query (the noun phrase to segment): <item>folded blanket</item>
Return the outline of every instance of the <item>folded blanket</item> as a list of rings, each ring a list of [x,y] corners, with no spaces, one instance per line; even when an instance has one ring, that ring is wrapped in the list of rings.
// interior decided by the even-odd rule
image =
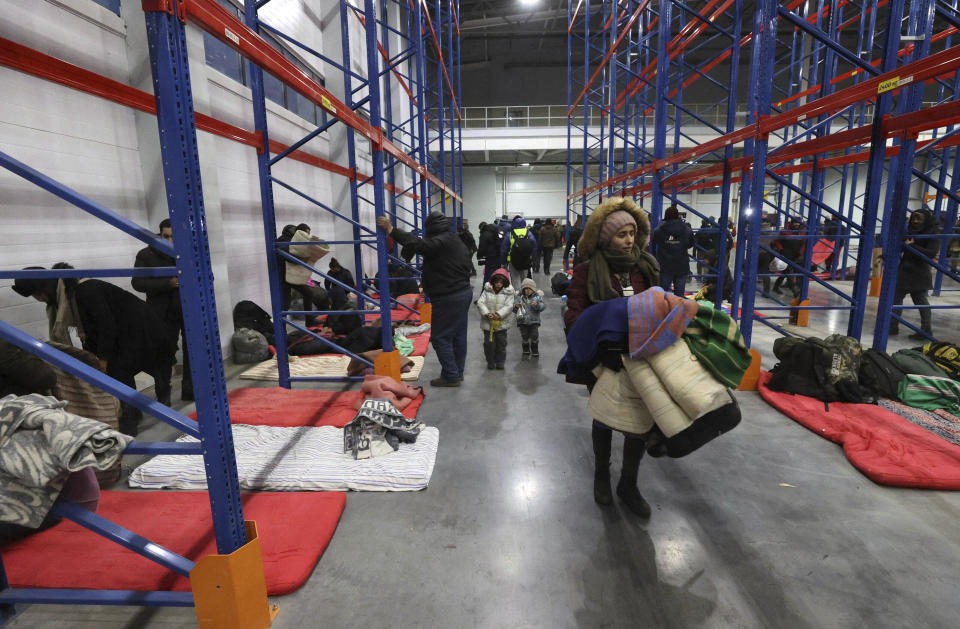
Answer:
[[[25,396],[8,395],[0,400],[0,521],[35,528],[41,524],[58,496],[69,473],[91,467],[97,470],[106,470],[116,463],[132,438],[110,429],[106,424],[69,413],[64,410],[66,403],[49,396],[32,394]]]

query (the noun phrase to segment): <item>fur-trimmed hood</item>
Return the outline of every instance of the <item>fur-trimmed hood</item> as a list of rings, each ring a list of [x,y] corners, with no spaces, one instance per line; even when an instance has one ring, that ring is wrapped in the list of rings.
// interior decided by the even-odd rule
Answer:
[[[643,210],[631,199],[619,197],[610,197],[601,203],[588,218],[586,226],[577,244],[578,255],[586,258],[592,255],[597,248],[603,221],[612,213],[619,210],[624,210],[632,215],[637,224],[636,242],[642,249],[648,240],[650,232],[650,223],[647,213]]]

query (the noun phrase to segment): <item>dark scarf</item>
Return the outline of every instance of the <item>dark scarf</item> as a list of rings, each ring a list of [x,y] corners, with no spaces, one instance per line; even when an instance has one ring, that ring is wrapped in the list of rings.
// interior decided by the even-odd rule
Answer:
[[[610,278],[611,272],[628,274],[637,266],[648,283],[653,286],[651,278],[657,278],[659,271],[658,265],[651,255],[643,251],[638,245],[634,244],[633,249],[628,253],[602,248],[598,249],[591,257],[588,269],[587,288],[588,298],[595,303],[618,298],[623,296],[613,288]]]

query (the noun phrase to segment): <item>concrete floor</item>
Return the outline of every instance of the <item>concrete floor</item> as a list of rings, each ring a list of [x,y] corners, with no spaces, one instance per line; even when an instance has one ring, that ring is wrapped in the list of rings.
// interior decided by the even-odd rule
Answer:
[[[602,509],[592,501],[592,456],[585,389],[564,383],[554,370],[565,345],[559,322],[560,300],[551,298],[543,319],[540,361],[521,361],[518,334],[511,331],[506,371],[486,371],[482,357],[478,324],[472,317],[467,377],[462,388],[430,390],[419,417],[441,429],[441,444],[430,489],[416,493],[352,493],[333,540],[308,582],[295,594],[276,599],[281,608],[274,629],[416,627],[440,628],[563,627],[956,627],[960,606],[960,493],[878,487],[850,465],[837,445],[820,438],[766,405],[755,392],[737,392],[744,419],[737,429],[682,460],[643,460],[640,485],[654,511],[649,523],[636,519],[619,504]],[[98,629],[193,626],[193,610],[34,606],[10,624],[17,628]],[[758,324],[753,345],[763,352],[765,369],[771,367],[773,332]],[[819,335],[843,329],[838,316],[817,315],[809,332]],[[935,329],[944,330],[945,321],[957,339],[957,317],[935,313]],[[431,351],[423,375],[424,383],[440,372]],[[833,300],[815,289],[814,302]],[[898,338],[890,349],[911,344]],[[250,385],[232,378],[231,386]]]

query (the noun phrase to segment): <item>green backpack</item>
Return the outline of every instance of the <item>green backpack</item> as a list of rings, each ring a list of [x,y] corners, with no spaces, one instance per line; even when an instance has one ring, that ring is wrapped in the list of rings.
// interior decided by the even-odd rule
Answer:
[[[921,351],[913,349],[900,349],[891,356],[897,364],[906,374],[910,374],[939,377],[948,377],[948,374]]]

